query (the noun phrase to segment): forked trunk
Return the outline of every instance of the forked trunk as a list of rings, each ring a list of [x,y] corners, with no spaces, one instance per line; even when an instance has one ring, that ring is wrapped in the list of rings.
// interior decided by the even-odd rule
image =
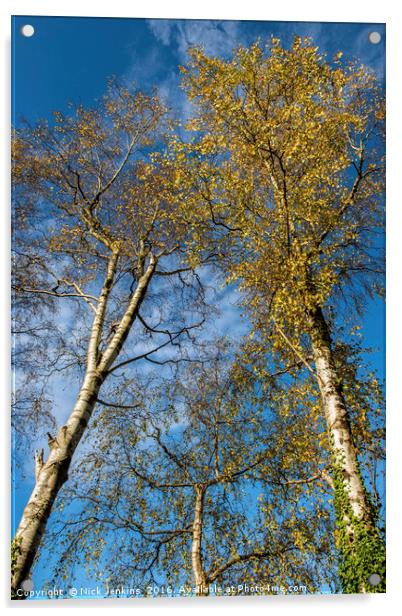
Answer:
[[[44,461],[43,450],[35,455],[36,467],[36,477],[35,486],[24,511],[13,541],[12,599],[26,599],[22,583],[28,578],[52,508],[59,491],[67,478],[68,470],[75,451],[85,431],[95,406],[100,388],[119,353],[131,329],[156,267],[156,259],[151,256],[148,267],[142,275],[116,330],[108,346],[102,355],[98,352],[102,334],[108,299],[112,289],[118,260],[118,253],[113,253],[110,258],[104,282],[97,305],[88,345],[87,362],[87,370],[75,405],[70,417],[54,438],[49,435],[49,457]]]

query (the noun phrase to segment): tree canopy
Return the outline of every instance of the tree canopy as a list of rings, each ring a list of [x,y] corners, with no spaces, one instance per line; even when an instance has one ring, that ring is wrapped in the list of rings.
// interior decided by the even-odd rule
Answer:
[[[286,587],[304,583],[311,593],[328,587],[335,592],[383,592],[385,585],[382,473],[384,460],[383,387],[369,363],[357,320],[368,298],[383,294],[384,100],[374,74],[361,65],[344,63],[341,52],[329,60],[310,40],[297,37],[287,50],[278,39],[237,49],[229,60],[208,55],[200,48],[190,48],[188,65],[182,67],[182,83],[193,113],[183,134],[158,96],[111,80],[104,98],[91,108],[76,107],[68,114],[55,113],[53,120],[19,127],[13,135],[14,263],[13,271],[16,385],[14,392],[14,427],[32,450],[31,427],[37,427],[34,487],[13,542],[13,592],[17,591],[35,564],[48,561],[54,581],[73,580],[82,570],[109,585],[158,583],[182,586],[199,595],[220,594],[211,584],[262,583],[272,589],[279,578]],[[232,293],[245,331],[215,332],[221,306]],[[61,381],[72,385],[67,402],[61,394]],[[380,574],[380,585],[372,588],[367,580],[372,573]],[[48,455],[41,447],[48,429]]]

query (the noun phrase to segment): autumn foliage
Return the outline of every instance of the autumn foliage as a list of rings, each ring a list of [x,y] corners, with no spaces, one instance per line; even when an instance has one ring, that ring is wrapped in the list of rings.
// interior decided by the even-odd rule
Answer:
[[[53,579],[69,579],[76,563],[83,563],[96,578],[112,583],[165,579],[175,584],[195,584],[198,596],[209,594],[209,584],[243,580],[306,579],[311,592],[327,586],[336,592],[385,591],[385,553],[377,470],[384,458],[383,393],[380,381],[370,368],[359,332],[359,318],[368,299],[383,293],[384,99],[374,74],[361,65],[343,62],[341,52],[329,59],[309,40],[296,37],[288,50],[277,39],[237,49],[229,59],[208,56],[201,48],[190,49],[188,64],[182,67],[182,85],[194,110],[183,135],[156,94],[144,94],[112,81],[103,100],[94,109],[77,108],[69,115],[55,114],[54,121],[16,129],[13,144],[15,287],[16,324],[26,322],[47,372],[41,375],[34,358],[27,363],[16,402],[17,411],[32,417],[21,404],[22,392],[29,392],[43,410],[54,365],[73,371],[78,395],[66,422],[49,441],[49,455],[36,453],[36,482],[14,542],[14,591],[29,574],[41,544],[47,553],[56,537],[62,537]],[[247,329],[245,335],[212,336],[214,315],[219,313],[219,293],[210,294],[213,286],[235,291]],[[58,331],[58,302],[71,301],[80,330]],[[115,537],[123,537],[128,550],[116,551]],[[380,586],[369,587],[370,574],[380,574]],[[40,395],[31,375],[44,385]],[[86,451],[77,447],[85,437]]]

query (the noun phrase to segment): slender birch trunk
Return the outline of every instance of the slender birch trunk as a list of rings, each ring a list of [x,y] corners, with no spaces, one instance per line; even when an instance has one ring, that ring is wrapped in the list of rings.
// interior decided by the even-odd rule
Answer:
[[[114,282],[118,259],[118,252],[113,252],[109,260],[107,272],[97,305],[88,345],[86,372],[73,410],[65,425],[59,430],[55,438],[49,437],[49,456],[45,461],[43,451],[35,453],[35,487],[25,508],[13,542],[16,557],[12,580],[12,596],[18,600],[26,597],[16,595],[23,581],[28,578],[53,505],[60,489],[66,480],[74,453],[85,431],[95,406],[101,386],[107,376],[108,371],[118,355],[129,333],[145,295],[156,266],[156,259],[151,255],[148,266],[140,278],[136,289],[110,343],[104,353],[100,355],[99,348],[105,319],[107,304]]]
[[[313,353],[330,441],[332,460],[332,465],[338,533],[338,542],[343,562],[340,568],[343,584],[350,588],[349,592],[367,592],[368,577],[373,573],[379,573],[376,568],[385,567],[385,550],[377,528],[375,512],[367,494],[359,468],[357,454],[354,444],[349,417],[333,358],[330,333],[321,308],[317,308],[310,316],[311,336]]]
[[[343,480],[349,496],[349,500],[352,512],[359,520],[367,515],[370,509],[360,473],[358,467],[356,454],[348,414],[336,371],[332,355],[331,342],[329,331],[321,309],[317,309],[311,319],[312,327],[312,340],[313,354],[327,423],[333,449],[337,459],[337,463],[341,465],[343,472]]]
[[[205,491],[205,486],[200,486],[196,485],[195,490],[196,498],[194,512],[194,519],[192,533],[192,566],[197,596],[206,596],[209,594],[205,571],[204,572],[202,557],[202,543],[203,521],[203,514]]]

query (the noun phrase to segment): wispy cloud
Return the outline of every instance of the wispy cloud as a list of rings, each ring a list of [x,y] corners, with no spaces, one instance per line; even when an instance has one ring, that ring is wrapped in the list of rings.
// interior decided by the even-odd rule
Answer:
[[[234,48],[239,45],[244,37],[242,34],[241,22],[236,21],[198,20],[172,20],[155,19],[151,20],[147,20],[147,25],[157,40],[165,46],[173,46],[176,50],[179,57],[180,61],[185,61],[188,48],[192,46],[202,46],[208,54],[222,56],[230,55]]]
[[[170,45],[171,41],[173,28],[175,23],[173,20],[167,19],[149,19],[146,23],[156,39],[166,46]]]
[[[202,46],[207,54],[228,59],[239,45],[249,45],[259,38],[263,43],[269,41],[271,36],[279,37],[285,46],[291,45],[294,36],[311,37],[314,43],[319,46],[321,51],[328,54],[329,59],[342,49],[345,60],[357,60],[373,69],[381,81],[384,77],[384,46],[385,27],[381,24],[372,24],[313,22],[296,22],[189,20],[150,19],[145,21],[154,41],[154,48],[158,48],[157,57],[152,52],[145,63],[143,57],[141,68],[151,78],[156,66],[165,65],[166,71],[161,77],[158,84],[160,93],[170,106],[176,108],[184,121],[191,116],[191,107],[183,94],[179,89],[180,77],[178,71],[178,65],[187,63],[188,49],[192,46]],[[369,42],[368,35],[373,29],[378,30],[384,39],[379,45],[374,45]]]
[[[141,67],[136,66],[133,72],[147,74],[149,80],[157,76],[155,72],[156,67],[165,66],[165,72],[158,80],[157,88],[160,96],[175,113],[183,124],[192,117],[193,108],[184,92],[179,87],[181,79],[178,66],[186,63],[188,49],[193,46],[202,46],[207,54],[223,57],[229,57],[235,48],[242,44],[247,44],[246,32],[242,27],[242,22],[234,21],[149,19],[146,23],[155,40],[155,47],[159,51],[150,53],[146,58],[141,57]],[[166,59],[169,54],[170,61]]]

